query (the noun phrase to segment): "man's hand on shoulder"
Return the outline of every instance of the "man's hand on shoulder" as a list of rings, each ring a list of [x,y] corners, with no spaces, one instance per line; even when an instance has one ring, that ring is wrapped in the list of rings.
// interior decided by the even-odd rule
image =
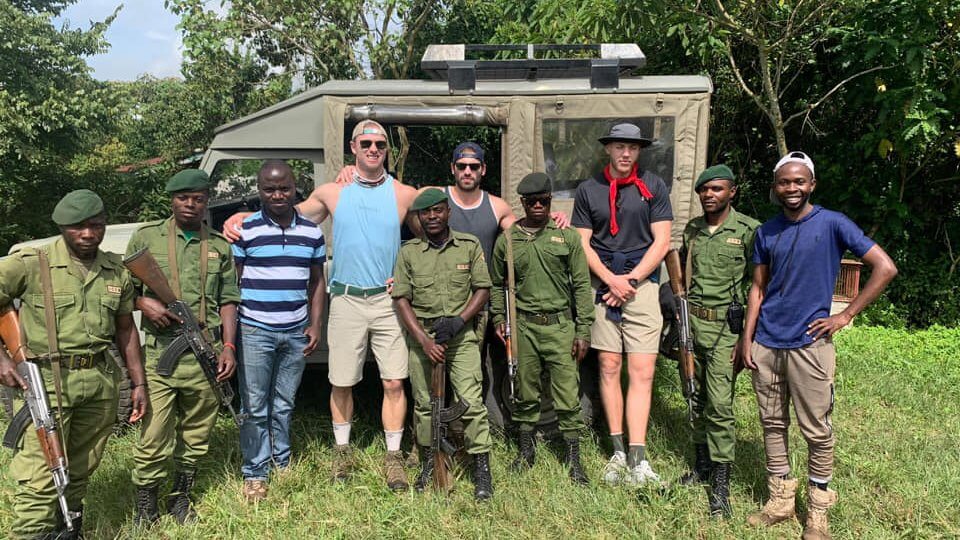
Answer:
[[[222,234],[230,243],[232,243],[240,239],[241,235],[242,225],[243,220],[252,214],[252,212],[239,212],[229,217],[224,223]]]
[[[564,229],[570,227],[571,223],[570,216],[565,213],[561,211],[555,211],[550,214],[550,216],[559,228]]]
[[[345,186],[354,183],[354,176],[357,168],[353,165],[346,165],[341,169],[336,178],[335,181],[336,184],[340,184]]]

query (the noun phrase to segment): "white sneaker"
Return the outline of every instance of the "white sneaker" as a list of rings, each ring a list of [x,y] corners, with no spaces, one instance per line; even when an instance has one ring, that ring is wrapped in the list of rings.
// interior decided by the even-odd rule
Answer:
[[[660,482],[660,478],[652,469],[648,461],[643,459],[639,464],[628,470],[623,479],[624,483],[631,486],[640,486],[649,482],[658,483]]]
[[[609,485],[614,486],[620,484],[624,477],[628,472],[626,464],[626,453],[619,451],[615,451],[613,455],[604,467],[603,476],[604,481]]]

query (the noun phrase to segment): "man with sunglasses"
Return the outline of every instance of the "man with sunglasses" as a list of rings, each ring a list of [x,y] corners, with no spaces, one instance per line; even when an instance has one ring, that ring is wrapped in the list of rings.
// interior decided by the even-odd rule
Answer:
[[[814,162],[803,152],[790,152],[775,165],[771,196],[782,208],[782,213],[763,224],[756,232],[753,254],[754,270],[744,331],[741,341],[741,354],[745,367],[751,369],[763,430],[769,498],[763,508],[746,519],[751,526],[769,526],[795,517],[795,495],[799,480],[791,478],[788,448],[789,408],[792,401],[800,428],[808,447],[808,508],[803,539],[830,539],[827,511],[837,502],[837,493],[827,488],[833,472],[834,436],[831,418],[834,402],[835,351],[832,336],[875,300],[897,273],[897,267],[883,249],[845,215],[809,203],[816,186]],[[832,297],[843,254],[849,250],[873,269],[860,294],[840,313],[830,315]]]
[[[330,400],[334,435],[336,443],[332,475],[334,481],[343,481],[349,477],[353,464],[350,436],[353,413],[353,388],[361,379],[368,343],[377,361],[384,393],[382,417],[386,441],[385,474],[388,487],[395,491],[404,491],[409,487],[400,450],[406,406],[403,381],[408,375],[407,349],[387,287],[387,281],[392,275],[400,245],[401,223],[410,216],[416,222],[416,215],[408,213],[418,191],[398,182],[384,170],[388,147],[386,131],[377,121],[365,120],[357,124],[351,135],[350,148],[356,157],[355,182],[348,184],[332,182],[317,187],[306,200],[298,205],[298,212],[316,224],[331,216],[333,221],[332,264],[328,289],[330,293],[328,328],[329,357],[328,374],[333,387]],[[225,223],[224,232],[228,238],[235,238],[235,216]]]
[[[646,434],[650,410],[653,378],[662,324],[659,300],[658,269],[669,247],[672,217],[668,190],[663,180],[653,173],[638,169],[640,151],[652,143],[635,124],[622,123],[613,126],[607,135],[598,139],[609,158],[609,164],[594,177],[580,183],[576,192],[572,224],[579,232],[596,288],[596,315],[591,332],[592,346],[599,351],[600,389],[614,452],[605,469],[604,480],[610,484],[626,483],[635,486],[649,481],[660,482],[645,456]],[[625,408],[621,387],[622,355],[627,355],[629,382]],[[623,442],[624,410],[629,434],[629,453]]]
[[[497,335],[504,339],[506,309],[503,285],[506,280],[507,250],[512,249],[516,281],[516,320],[514,337],[518,344],[518,402],[512,419],[519,425],[519,454],[513,464],[515,471],[532,467],[535,459],[534,430],[540,417],[541,370],[545,365],[550,375],[552,397],[565,443],[565,463],[574,482],[584,485],[589,483],[580,461],[579,437],[583,427],[579,398],[579,364],[590,347],[590,329],[594,316],[589,271],[579,235],[571,229],[560,229],[550,218],[551,182],[545,173],[530,173],[517,186],[526,215],[498,238],[494,248],[491,269],[493,286],[491,311]]]

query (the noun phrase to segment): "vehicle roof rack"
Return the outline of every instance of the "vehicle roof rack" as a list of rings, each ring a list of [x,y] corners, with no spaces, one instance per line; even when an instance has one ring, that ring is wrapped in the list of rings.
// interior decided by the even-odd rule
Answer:
[[[428,46],[421,60],[421,69],[434,79],[446,80],[451,93],[472,92],[476,87],[476,80],[525,80],[534,81],[540,79],[589,77],[593,89],[615,89],[619,87],[619,77],[645,65],[647,59],[637,44],[628,43],[610,44],[576,45],[554,44],[505,44],[501,45],[485,44],[433,44]],[[526,51],[526,59],[499,59],[487,60],[467,59],[467,54],[509,53],[516,51]],[[599,57],[587,58],[537,58],[537,53],[550,53],[599,52]]]

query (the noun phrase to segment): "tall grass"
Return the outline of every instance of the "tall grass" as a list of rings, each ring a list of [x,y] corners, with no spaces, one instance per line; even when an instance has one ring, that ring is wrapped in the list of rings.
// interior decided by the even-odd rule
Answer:
[[[703,488],[634,491],[601,485],[599,478],[607,450],[605,438],[596,436],[585,443],[585,464],[594,484],[585,489],[572,485],[559,463],[559,451],[548,443],[538,446],[536,467],[524,474],[513,474],[507,468],[516,451],[512,444],[498,440],[493,451],[494,499],[486,504],[474,502],[469,474],[462,474],[449,500],[430,494],[391,494],[382,478],[383,444],[371,402],[358,402],[359,422],[355,428],[359,471],[347,484],[334,485],[329,481],[332,435],[324,397],[303,396],[294,424],[296,462],[289,471],[271,480],[269,498],[257,506],[246,505],[240,497],[239,453],[236,428],[224,417],[215,430],[210,454],[203,463],[194,496],[201,520],[193,526],[179,527],[168,517],[146,532],[132,526],[134,489],[130,482],[134,432],[112,439],[103,463],[90,484],[85,523],[86,538],[377,538],[776,538],[800,536],[799,522],[781,524],[772,530],[748,529],[744,518],[766,498],[762,443],[754,400],[747,375],[739,377],[736,402],[738,442],[732,485],[733,519],[716,521],[707,517],[707,494]],[[853,327],[838,336],[837,394],[834,421],[837,434],[836,475],[832,485],[840,494],[840,502],[831,513],[835,538],[960,538],[960,330],[939,328],[918,332]],[[693,453],[673,363],[660,359],[648,446],[654,468],[671,482],[685,471]],[[0,484],[0,530],[10,530],[14,485],[6,476]],[[805,478],[806,447],[795,428],[791,434],[791,461],[798,477]],[[0,455],[0,467],[10,463],[9,451]]]

